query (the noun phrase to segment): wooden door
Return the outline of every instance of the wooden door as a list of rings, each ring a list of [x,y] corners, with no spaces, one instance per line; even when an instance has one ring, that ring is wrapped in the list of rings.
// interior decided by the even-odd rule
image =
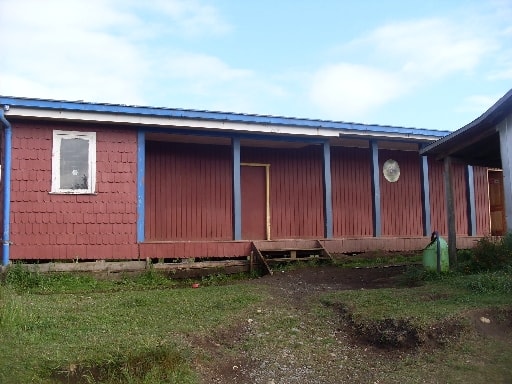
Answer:
[[[500,236],[505,234],[506,223],[505,220],[504,194],[503,185],[503,175],[502,171],[489,171],[488,177],[489,181],[489,198],[490,206],[491,228],[491,234],[495,236]]]
[[[242,238],[246,240],[263,240],[267,239],[267,212],[268,205],[267,182],[267,176],[268,168],[264,165],[242,165],[241,170],[241,190],[242,232]]]

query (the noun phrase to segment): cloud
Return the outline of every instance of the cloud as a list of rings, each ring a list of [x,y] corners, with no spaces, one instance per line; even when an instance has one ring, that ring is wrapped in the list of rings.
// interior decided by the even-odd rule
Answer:
[[[78,1],[74,0],[19,0],[15,2],[1,2],[0,7],[0,47],[3,69],[0,73],[0,93],[17,96],[37,97],[137,104],[144,103],[146,86],[161,70],[160,61],[166,62],[166,56],[159,56],[154,46],[169,46],[169,34],[208,38],[229,31],[229,26],[221,20],[214,8],[196,1],[173,0],[154,2],[103,0]],[[217,62],[203,60],[203,70],[214,68],[229,78],[242,71],[231,70]],[[177,62],[187,62],[187,54],[181,58],[176,58]],[[199,60],[195,66],[196,74],[201,73]],[[194,68],[188,60],[189,70]]]
[[[492,72],[488,75],[489,80],[512,80],[512,62],[507,64],[507,67],[502,69],[496,70]]]
[[[345,63],[341,63],[321,68],[313,77],[310,95],[312,102],[316,104],[327,114],[333,116],[360,116],[369,110],[380,106],[402,95],[406,89],[402,83],[400,78],[391,72],[383,71],[372,67]]]
[[[173,105],[184,108],[218,110],[251,113],[261,113],[264,103],[269,99],[286,97],[286,93],[282,87],[267,79],[262,80],[256,72],[246,69],[234,68],[217,57],[209,55],[196,53],[175,51],[161,53],[160,74],[154,78],[155,84],[150,85],[158,99],[172,100]],[[169,88],[162,86],[169,83]],[[261,98],[261,95],[266,95],[266,98]]]
[[[478,35],[478,28],[468,28],[464,25],[458,25],[449,20],[441,19],[424,19],[384,25],[357,39],[343,45],[339,51],[342,59],[330,65],[319,68],[313,77],[310,89],[310,98],[315,105],[333,118],[360,119],[388,103],[406,95],[420,87],[427,86],[436,81],[442,81],[447,76],[473,72],[488,54],[497,49],[497,45],[492,38]],[[361,57],[360,62],[356,63],[349,61],[353,57]]]
[[[502,95],[498,94],[488,95],[479,94],[481,95],[472,95],[467,97],[462,101],[461,105],[456,108],[456,112],[461,112],[465,113],[468,112],[474,116],[479,116],[489,109],[493,105],[500,99]]]
[[[212,6],[203,4],[197,1],[191,0],[163,0],[155,2],[142,2],[142,7],[151,7],[155,12],[160,12],[165,16],[169,18],[175,23],[175,30],[183,34],[190,36],[195,36],[207,34],[211,34],[222,35],[231,31],[232,27],[221,18],[217,10]]]
[[[420,76],[427,79],[442,77],[458,71],[471,71],[477,66],[485,55],[498,47],[491,39],[479,36],[476,29],[469,29],[464,25],[457,25],[450,20],[440,19],[424,19],[386,25],[377,29],[356,43],[365,46],[372,47],[376,55],[395,63],[397,69],[405,75]]]
[[[182,52],[184,53],[170,54],[165,67],[166,73],[171,77],[176,77],[189,79],[193,81],[198,80],[202,81],[215,82],[231,81],[238,80],[252,76],[253,72],[249,70],[231,68],[219,58],[212,56],[203,54]]]

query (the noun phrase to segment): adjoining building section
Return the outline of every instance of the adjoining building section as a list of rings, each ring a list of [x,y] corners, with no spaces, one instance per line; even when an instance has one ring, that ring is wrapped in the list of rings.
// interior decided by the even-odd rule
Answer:
[[[507,232],[512,232],[512,90],[510,90],[483,114],[472,122],[423,149],[420,153],[425,156],[433,156],[438,160],[444,162],[445,176],[447,188],[447,195],[448,232],[450,252],[450,257],[455,257],[457,230],[453,218],[455,214],[456,208],[451,202],[456,200],[452,195],[456,182],[452,179],[453,164],[458,163],[468,164],[468,170],[472,166],[479,166],[488,167],[490,226],[490,234],[495,235],[503,235]],[[470,233],[474,233],[476,229],[472,227]],[[474,193],[470,189],[468,193]]]
[[[419,250],[427,244],[434,230],[445,236],[448,232],[444,169],[436,153],[420,152],[451,132],[442,131],[244,114],[6,97],[0,97],[2,129],[3,263],[15,260],[158,260],[243,258],[260,251],[269,252],[286,249],[293,255],[320,249],[326,253],[348,253],[375,250]],[[475,240],[504,224],[499,212],[499,170],[488,170],[489,164],[454,163],[452,169],[455,226],[459,248],[471,247]]]

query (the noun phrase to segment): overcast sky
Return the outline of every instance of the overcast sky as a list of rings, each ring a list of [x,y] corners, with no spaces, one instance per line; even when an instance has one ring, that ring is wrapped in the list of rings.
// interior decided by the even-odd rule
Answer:
[[[512,87],[512,0],[425,0],[421,1],[365,0],[86,0],[0,0],[0,95],[233,112],[448,130],[457,129],[477,118]]]

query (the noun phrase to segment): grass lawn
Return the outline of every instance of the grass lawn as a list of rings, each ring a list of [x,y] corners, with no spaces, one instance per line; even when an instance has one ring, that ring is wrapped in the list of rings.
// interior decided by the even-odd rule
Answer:
[[[299,303],[289,301],[263,285],[220,276],[202,280],[200,289],[192,289],[190,282],[175,282],[150,271],[141,277],[112,281],[100,281],[87,276],[69,275],[40,276],[14,267],[0,288],[0,383],[201,383],[200,365],[219,366],[224,360],[243,355],[252,362],[252,369],[260,374],[281,374],[289,379],[275,377],[275,383],[313,382],[318,383],[354,382],[463,383],[512,382],[512,345],[510,324],[503,329],[505,338],[483,337],[471,330],[465,315],[468,311],[492,309],[494,314],[503,314],[502,324],[509,320],[512,307],[512,279],[510,271],[470,276],[456,276],[430,281],[420,286],[369,290],[348,290],[308,295]],[[461,327],[461,337],[451,338],[448,332],[445,344],[408,350],[379,349],[356,341],[346,333],[346,319],[340,313],[341,306],[350,312],[351,324],[362,329],[385,319],[401,320],[425,334],[448,319],[458,319],[456,325]],[[212,353],[194,342],[210,338],[221,330],[234,329],[243,334],[239,341]],[[300,380],[299,373],[307,376],[309,381]]]
[[[24,280],[21,289],[9,286],[2,286],[0,292],[1,313],[0,344],[0,354],[3,358],[0,364],[0,383],[38,383],[65,382],[64,378],[70,374],[84,377],[84,382],[94,382],[93,377],[100,378],[99,382],[119,383],[132,382],[166,382],[195,383],[198,379],[192,368],[192,354],[185,342],[185,336],[189,334],[203,335],[224,324],[234,322],[242,312],[262,299],[262,295],[248,285],[222,285],[206,287],[199,289],[169,287],[171,281],[155,277],[138,281],[127,280],[119,282],[96,281],[90,278],[64,275],[51,279],[39,278],[37,282],[30,282],[29,275],[17,280]]]

